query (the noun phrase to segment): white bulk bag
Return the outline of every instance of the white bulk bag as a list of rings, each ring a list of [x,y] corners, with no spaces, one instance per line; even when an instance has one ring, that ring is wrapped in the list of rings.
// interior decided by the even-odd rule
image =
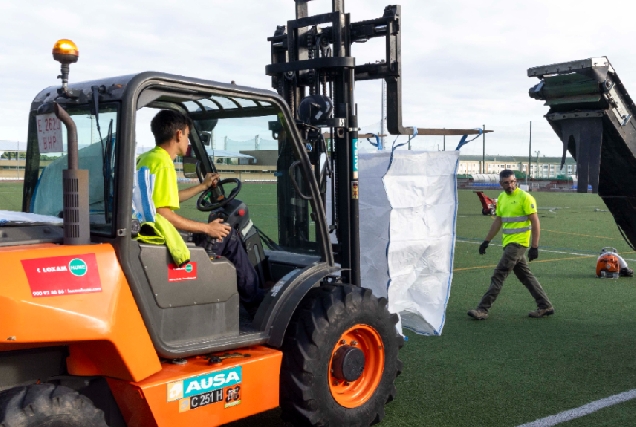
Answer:
[[[451,286],[457,205],[456,179],[459,151],[428,152],[397,150],[393,154],[393,160],[389,167],[391,151],[378,151],[359,154],[359,200],[361,279],[362,286],[372,289],[376,296],[389,298],[389,312],[400,314],[402,325],[418,333],[429,335],[441,335]],[[331,212],[330,195],[328,195],[327,213],[329,221]]]

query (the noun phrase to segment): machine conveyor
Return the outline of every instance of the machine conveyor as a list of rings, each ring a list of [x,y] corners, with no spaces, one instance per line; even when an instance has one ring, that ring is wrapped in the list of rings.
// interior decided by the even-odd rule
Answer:
[[[636,246],[636,127],[634,117],[636,107],[607,57],[598,57],[581,60],[536,67],[528,69],[528,77],[538,77],[541,81],[529,90],[530,97],[544,101],[549,110],[545,117],[563,143],[563,161],[568,150],[577,162],[578,192],[588,192],[588,186],[603,199],[624,236],[632,246]]]

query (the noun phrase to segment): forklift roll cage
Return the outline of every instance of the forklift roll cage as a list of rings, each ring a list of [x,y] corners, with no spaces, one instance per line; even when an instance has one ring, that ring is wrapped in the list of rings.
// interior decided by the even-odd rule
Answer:
[[[115,248],[123,270],[128,279],[151,338],[159,355],[168,358],[179,358],[207,352],[265,343],[277,347],[281,346],[287,324],[298,303],[307,291],[318,284],[323,278],[339,270],[335,265],[331,246],[324,243],[329,241],[325,213],[316,181],[312,177],[310,161],[301,144],[301,137],[295,125],[286,126],[286,134],[297,159],[296,166],[303,171],[303,191],[313,209],[317,240],[317,251],[320,261],[295,271],[286,278],[283,290],[274,296],[268,295],[254,323],[255,332],[227,338],[218,338],[175,344],[162,339],[159,325],[161,314],[139,262],[140,253],[139,244],[131,238],[132,218],[131,204],[135,163],[135,128],[136,112],[145,106],[182,109],[178,101],[199,100],[209,96],[224,96],[237,108],[224,110],[217,102],[218,110],[203,110],[194,114],[195,118],[241,117],[261,114],[269,109],[278,113],[280,122],[293,123],[290,112],[282,98],[274,92],[198,79],[153,72],[145,72],[140,74],[74,84],[69,85],[69,97],[59,99],[56,87],[50,87],[40,92],[32,102],[32,115],[54,100],[64,106],[92,103],[94,94],[99,93],[99,103],[119,103],[119,119],[117,124],[116,165],[116,185],[114,197],[114,223],[112,239],[104,238]],[[192,149],[200,162],[201,173],[215,172],[199,134],[195,129],[190,132]],[[33,190],[31,185],[25,185],[23,208],[28,212]],[[253,100],[256,106],[245,107],[235,100],[239,98]]]

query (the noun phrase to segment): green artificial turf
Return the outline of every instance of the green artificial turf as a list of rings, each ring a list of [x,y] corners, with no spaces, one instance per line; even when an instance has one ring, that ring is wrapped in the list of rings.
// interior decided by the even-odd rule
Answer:
[[[633,302],[636,298],[636,278],[595,279],[596,258],[602,246],[613,246],[636,268],[636,256],[621,237],[611,215],[600,198],[595,194],[533,193],[537,201],[542,229],[539,259],[531,263],[531,268],[546,290],[556,309],[556,315],[543,319],[531,319],[526,315],[534,308],[534,302],[526,289],[512,275],[507,281],[487,321],[474,321],[466,315],[467,310],[474,308],[487,288],[492,270],[501,256],[500,235],[491,243],[486,255],[480,256],[477,251],[492,222],[492,218],[483,216],[477,196],[471,191],[458,191],[459,199],[454,274],[444,330],[440,337],[424,337],[406,331],[409,340],[399,354],[404,364],[403,374],[397,379],[398,397],[386,407],[386,416],[381,424],[386,427],[409,426],[516,426],[581,406],[594,401],[636,388],[636,338]],[[564,426],[630,426],[636,418],[636,400],[619,404],[564,424]],[[279,409],[234,423],[233,427],[280,426]],[[499,191],[486,191],[489,196],[496,197]]]
[[[274,241],[278,241],[278,219],[276,194],[277,188],[275,183],[244,183],[237,198],[246,203],[249,210],[250,217],[259,228]],[[202,221],[206,221],[210,212],[201,212],[196,209],[197,196],[187,201],[181,203],[179,213],[191,219]],[[229,184],[225,194],[229,194],[234,185]],[[190,185],[180,185],[181,190]]]
[[[11,181],[0,181],[0,210],[5,210],[20,211],[22,207],[22,183],[18,183]]]
[[[469,191],[459,191],[455,268],[445,327],[441,337],[423,337],[408,333],[410,340],[400,356],[406,361],[404,373],[398,380],[399,398],[387,408],[386,426],[513,426],[578,407],[592,401],[636,388],[636,373],[633,353],[636,346],[632,308],[636,292],[635,279],[596,279],[594,273],[597,255],[602,246],[614,246],[626,259],[635,258],[634,254],[621,237],[611,216],[598,196],[589,194],[533,193],[538,203],[542,230],[539,259],[530,265],[556,308],[556,315],[545,319],[530,319],[526,314],[534,308],[534,300],[514,276],[509,277],[499,298],[493,306],[487,321],[474,321],[465,314],[467,310],[475,307],[488,285],[490,275],[501,254],[501,246],[490,246],[485,256],[477,255],[477,245],[485,236],[493,218],[482,216],[477,196]],[[624,426],[626,420],[636,417],[636,405],[628,402],[566,424],[585,426],[597,425]],[[500,234],[492,243],[500,244]],[[499,192],[488,192],[492,198]]]
[[[539,259],[529,264],[556,308],[556,315],[543,319],[530,319],[526,314],[535,307],[528,291],[511,275],[485,321],[473,321],[465,312],[475,307],[488,286],[490,275],[501,254],[500,235],[495,238],[484,256],[478,255],[477,250],[493,219],[482,215],[478,198],[472,191],[460,190],[453,281],[443,334],[438,337],[419,336],[407,331],[408,341],[400,353],[405,368],[397,380],[398,398],[386,406],[386,416],[380,426],[453,426],[515,426],[581,406],[587,403],[636,388],[636,325],[634,305],[636,298],[636,278],[597,279],[594,274],[597,254],[603,246],[615,247],[632,267],[636,267],[636,255],[622,239],[610,213],[597,195],[535,192],[542,228]],[[275,239],[276,221],[275,184],[244,184],[241,198],[248,203],[254,223]],[[636,418],[636,400],[631,400],[563,424],[567,427],[599,426],[620,427],[633,425]],[[283,425],[279,418],[280,410],[274,410],[231,424],[235,427],[270,427]],[[0,209],[20,209],[20,200],[9,197],[11,184],[0,182]],[[182,207],[183,211],[192,210],[192,201]],[[496,197],[500,191],[485,191],[489,196]]]

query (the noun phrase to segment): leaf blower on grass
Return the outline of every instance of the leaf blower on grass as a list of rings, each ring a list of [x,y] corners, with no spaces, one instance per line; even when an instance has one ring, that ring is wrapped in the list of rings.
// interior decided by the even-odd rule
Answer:
[[[597,260],[596,271],[596,277],[602,278],[633,277],[634,271],[627,266],[627,264],[624,259],[620,256],[615,248],[605,247],[601,251]]]

